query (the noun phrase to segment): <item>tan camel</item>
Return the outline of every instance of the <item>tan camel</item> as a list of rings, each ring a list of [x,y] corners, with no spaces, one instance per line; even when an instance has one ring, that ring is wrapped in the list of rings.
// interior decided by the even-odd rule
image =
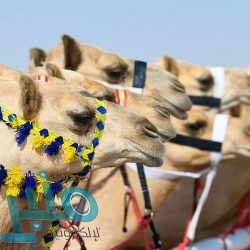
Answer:
[[[181,82],[186,87],[188,94],[197,95],[213,95],[214,83],[213,76],[211,72],[211,68],[202,66],[185,61],[181,60],[175,60],[173,57],[166,56],[155,60],[154,64],[160,68],[168,71],[175,74]],[[223,98],[222,103],[222,110],[236,105],[240,95],[243,96],[246,103],[250,104],[250,69],[244,68],[234,68],[224,67],[225,77],[225,86]]]
[[[223,97],[222,99],[221,110],[230,114],[236,117],[241,117],[243,123],[245,124],[244,128],[245,132],[250,130],[249,118],[250,92],[250,68],[234,68],[224,67],[224,84],[225,84]],[[180,60],[175,60],[174,58],[167,56],[156,60],[154,64],[161,68],[174,73],[187,89],[187,93],[193,95],[200,95],[213,96],[214,88],[214,81],[212,73],[211,68],[205,67],[188,62]]]
[[[158,131],[158,134],[162,142],[166,141],[168,139],[173,138],[176,134],[175,130],[170,120],[170,116],[167,110],[162,106],[160,102],[150,97],[147,97],[139,94],[133,93],[130,91],[126,91],[126,107],[141,114],[151,121],[156,127]],[[87,96],[104,99],[115,102],[116,96],[116,90],[112,88],[104,86],[99,82],[85,77],[81,74],[77,72],[63,69],[59,69],[56,65],[52,64],[47,64],[46,67],[37,67],[32,70],[32,73],[37,74],[46,74],[63,79],[70,83],[70,86],[74,87],[78,92],[85,96]]]
[[[16,77],[18,73],[17,71],[13,78],[0,77],[0,86],[1,90],[0,105],[5,108],[26,119],[35,119],[41,126],[75,142],[80,143],[88,147],[91,143],[96,120],[95,116],[96,110],[95,99],[84,97],[75,91],[69,88],[61,79],[50,77],[49,83],[41,83],[38,85],[35,80],[37,76],[31,76],[21,75],[17,81]],[[96,149],[96,154],[93,163],[93,170],[102,167],[117,166],[125,162],[137,161],[154,166],[158,166],[162,164],[162,158],[164,154],[164,148],[158,137],[156,128],[145,118],[137,114],[128,111],[123,108],[108,102],[108,113],[102,138],[100,144]],[[14,131],[10,130],[5,124],[0,123],[1,142],[2,146],[0,152],[1,164],[8,169],[15,165],[21,166],[24,172],[30,170],[36,174],[41,170],[45,170],[49,175],[50,180],[52,173],[62,173],[67,174],[79,172],[82,168],[82,161],[78,160],[69,165],[64,164],[62,152],[55,156],[51,159],[44,154],[38,153],[33,150],[30,142],[31,138],[27,137],[27,143],[20,147],[17,146],[14,137]],[[1,191],[1,233],[10,230],[10,218],[5,195]],[[21,208],[27,206],[27,202],[21,202]]]
[[[45,63],[51,63],[55,64],[60,68],[70,69],[81,73],[88,77],[95,79],[106,81],[106,82],[120,84],[126,86],[132,86],[134,71],[134,61],[132,60],[123,58],[114,54],[92,46],[77,43],[74,39],[66,35],[63,35],[62,40],[63,44],[49,50],[44,61],[44,52],[40,49],[31,49],[29,68],[31,71],[35,66],[39,66]],[[185,92],[185,88],[180,83],[175,76],[148,64],[147,70],[146,85],[143,91],[145,95],[148,95],[157,100],[160,100],[167,109],[174,115],[180,118],[186,118],[186,111],[191,108],[191,102]]]
[[[130,206],[127,224],[128,233],[122,233],[123,221],[124,198],[122,194],[125,192],[121,175],[117,172],[111,175],[101,170],[95,175],[91,184],[94,188],[95,192],[92,193],[96,200],[99,208],[99,213],[96,219],[90,223],[81,223],[80,230],[84,227],[83,231],[95,229],[96,227],[100,228],[100,237],[96,242],[94,238],[84,238],[86,243],[87,249],[110,249],[128,238],[139,228],[132,208]],[[162,169],[182,171],[198,171],[210,165],[210,153],[187,147],[183,147],[170,143],[166,143],[167,154]],[[211,132],[213,124],[213,114],[194,109],[189,112],[189,119],[185,121],[173,120],[178,132],[184,134],[208,139],[211,138]],[[235,128],[241,126],[239,119],[234,118],[230,118],[225,142],[223,145],[223,152],[225,157],[220,166],[223,168],[223,164],[227,164],[229,155],[228,154],[230,151],[231,157],[236,157],[234,153],[239,154],[244,150],[247,151],[247,155],[250,156],[249,149],[249,141],[243,134],[241,130],[235,131]],[[181,181],[180,179],[170,181],[148,178],[148,181],[154,212],[157,212],[163,204],[170,193]],[[128,175],[134,191],[139,208],[142,214],[144,210],[143,203],[144,205],[137,174],[134,170],[128,169]],[[68,239],[68,231],[61,229],[58,233],[58,238],[54,242],[52,249],[56,249],[61,246],[66,242],[65,235]],[[76,250],[80,249],[79,244],[73,239],[69,248]],[[166,245],[165,237],[165,228],[160,231],[163,236],[163,243]],[[171,224],[171,231],[175,232],[176,225]],[[172,215],[172,220],[175,218],[174,211]],[[190,195],[185,199],[190,201]],[[180,213],[183,210],[179,208]],[[178,216],[176,218],[178,223]],[[166,235],[169,233],[167,230]]]

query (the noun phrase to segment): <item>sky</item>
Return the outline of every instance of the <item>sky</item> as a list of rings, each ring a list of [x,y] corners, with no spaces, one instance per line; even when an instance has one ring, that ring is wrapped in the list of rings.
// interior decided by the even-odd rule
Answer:
[[[60,43],[62,34],[72,35],[79,42],[93,45],[129,58],[151,62],[164,55],[170,55],[175,58],[189,61],[197,64],[213,66],[224,66],[243,67],[250,66],[250,0],[133,0],[125,0],[121,1],[115,0],[69,0],[45,0],[41,1],[27,0],[10,0],[2,1],[0,9],[1,44],[0,55],[0,63],[27,72],[29,56],[29,50],[34,47],[39,47],[46,51]]]

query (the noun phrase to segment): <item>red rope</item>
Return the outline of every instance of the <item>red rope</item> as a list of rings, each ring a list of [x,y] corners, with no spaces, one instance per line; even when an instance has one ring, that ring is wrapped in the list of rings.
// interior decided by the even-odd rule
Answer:
[[[233,233],[235,229],[242,228],[246,226],[250,225],[250,208],[248,207],[247,207],[250,200],[250,192],[248,192],[241,200],[239,203],[238,208],[238,215],[236,223],[225,230],[225,232],[218,237],[222,240],[224,250],[227,250],[226,241],[225,243],[226,238],[228,235]],[[185,250],[190,243],[190,241],[187,236],[189,225],[191,221],[192,216],[191,216],[188,221],[185,232],[183,240],[179,245],[172,249],[173,250]],[[199,187],[201,186],[198,182],[197,188],[201,188]]]
[[[111,250],[117,250],[122,248],[126,246],[127,244],[140,235],[143,235],[144,240],[145,244],[144,246],[146,250],[154,250],[155,248],[154,243],[148,238],[147,231],[148,224],[152,221],[152,217],[151,216],[147,218],[141,216],[138,206],[136,202],[133,190],[129,190],[131,191],[128,191],[129,196],[132,203],[132,206],[136,217],[137,223],[138,221],[139,226],[138,230],[134,233],[127,239],[121,243],[112,248]]]
[[[187,223],[185,231],[182,242],[179,245],[172,249],[173,250],[185,250],[188,245],[190,244],[190,240],[187,235],[188,234],[188,230],[193,216],[196,208],[196,202],[198,195],[198,191],[203,189],[204,186],[203,185],[201,178],[199,178],[195,180],[194,193],[193,199],[194,197],[193,207]]]
[[[225,250],[227,249],[225,241],[228,235],[233,233],[236,229],[242,228],[250,225],[250,209],[248,206],[247,208],[249,201],[250,203],[250,190],[241,200],[239,203],[238,208],[238,216],[236,221],[233,225],[226,229],[224,233],[219,236],[219,237],[223,242],[224,248]]]

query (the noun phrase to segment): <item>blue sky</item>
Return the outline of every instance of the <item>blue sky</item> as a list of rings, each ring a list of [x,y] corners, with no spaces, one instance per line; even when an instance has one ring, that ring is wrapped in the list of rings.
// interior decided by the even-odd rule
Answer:
[[[239,67],[250,66],[250,2],[246,0],[209,0],[205,1],[197,0],[129,0],[123,1],[103,0],[72,0],[68,1],[50,0],[37,1],[27,0],[10,0],[1,2],[0,15],[1,38],[0,63],[25,71],[27,70],[30,47],[39,47],[46,50],[60,43],[61,35],[68,34],[74,37],[80,42],[94,45],[127,57],[150,62],[157,58],[167,54],[199,64],[206,65],[235,66]]]

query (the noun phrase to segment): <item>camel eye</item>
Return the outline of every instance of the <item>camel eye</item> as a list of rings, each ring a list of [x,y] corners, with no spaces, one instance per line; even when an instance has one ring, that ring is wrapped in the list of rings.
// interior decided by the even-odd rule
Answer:
[[[91,110],[87,110],[83,112],[75,111],[72,110],[67,112],[68,117],[71,119],[72,123],[71,129],[75,132],[80,133],[86,133],[92,125],[93,124],[93,120],[95,116],[95,112]]]
[[[204,91],[208,91],[213,85],[214,84],[212,76],[209,76],[205,77],[201,77],[197,79],[200,85],[200,90]]]
[[[106,100],[111,102],[115,102],[115,95],[113,94],[108,95],[110,94],[107,94],[107,95],[96,97],[97,99],[102,100]]]
[[[185,127],[189,133],[194,135],[198,133],[203,132],[207,125],[208,124],[204,121],[195,121],[197,122],[187,123],[185,126]]]
[[[73,113],[69,114],[69,115],[73,121],[74,123],[75,124],[79,126],[81,126],[86,125],[90,118],[90,116],[85,114],[78,114]]]
[[[125,67],[111,68],[105,68],[104,71],[106,73],[107,77],[107,81],[111,83],[118,83],[120,82],[126,77],[127,73],[127,66],[123,66]]]
[[[109,76],[110,77],[116,79],[118,79],[122,77],[123,75],[123,71],[118,69],[119,70],[113,70],[107,71],[107,73]]]

